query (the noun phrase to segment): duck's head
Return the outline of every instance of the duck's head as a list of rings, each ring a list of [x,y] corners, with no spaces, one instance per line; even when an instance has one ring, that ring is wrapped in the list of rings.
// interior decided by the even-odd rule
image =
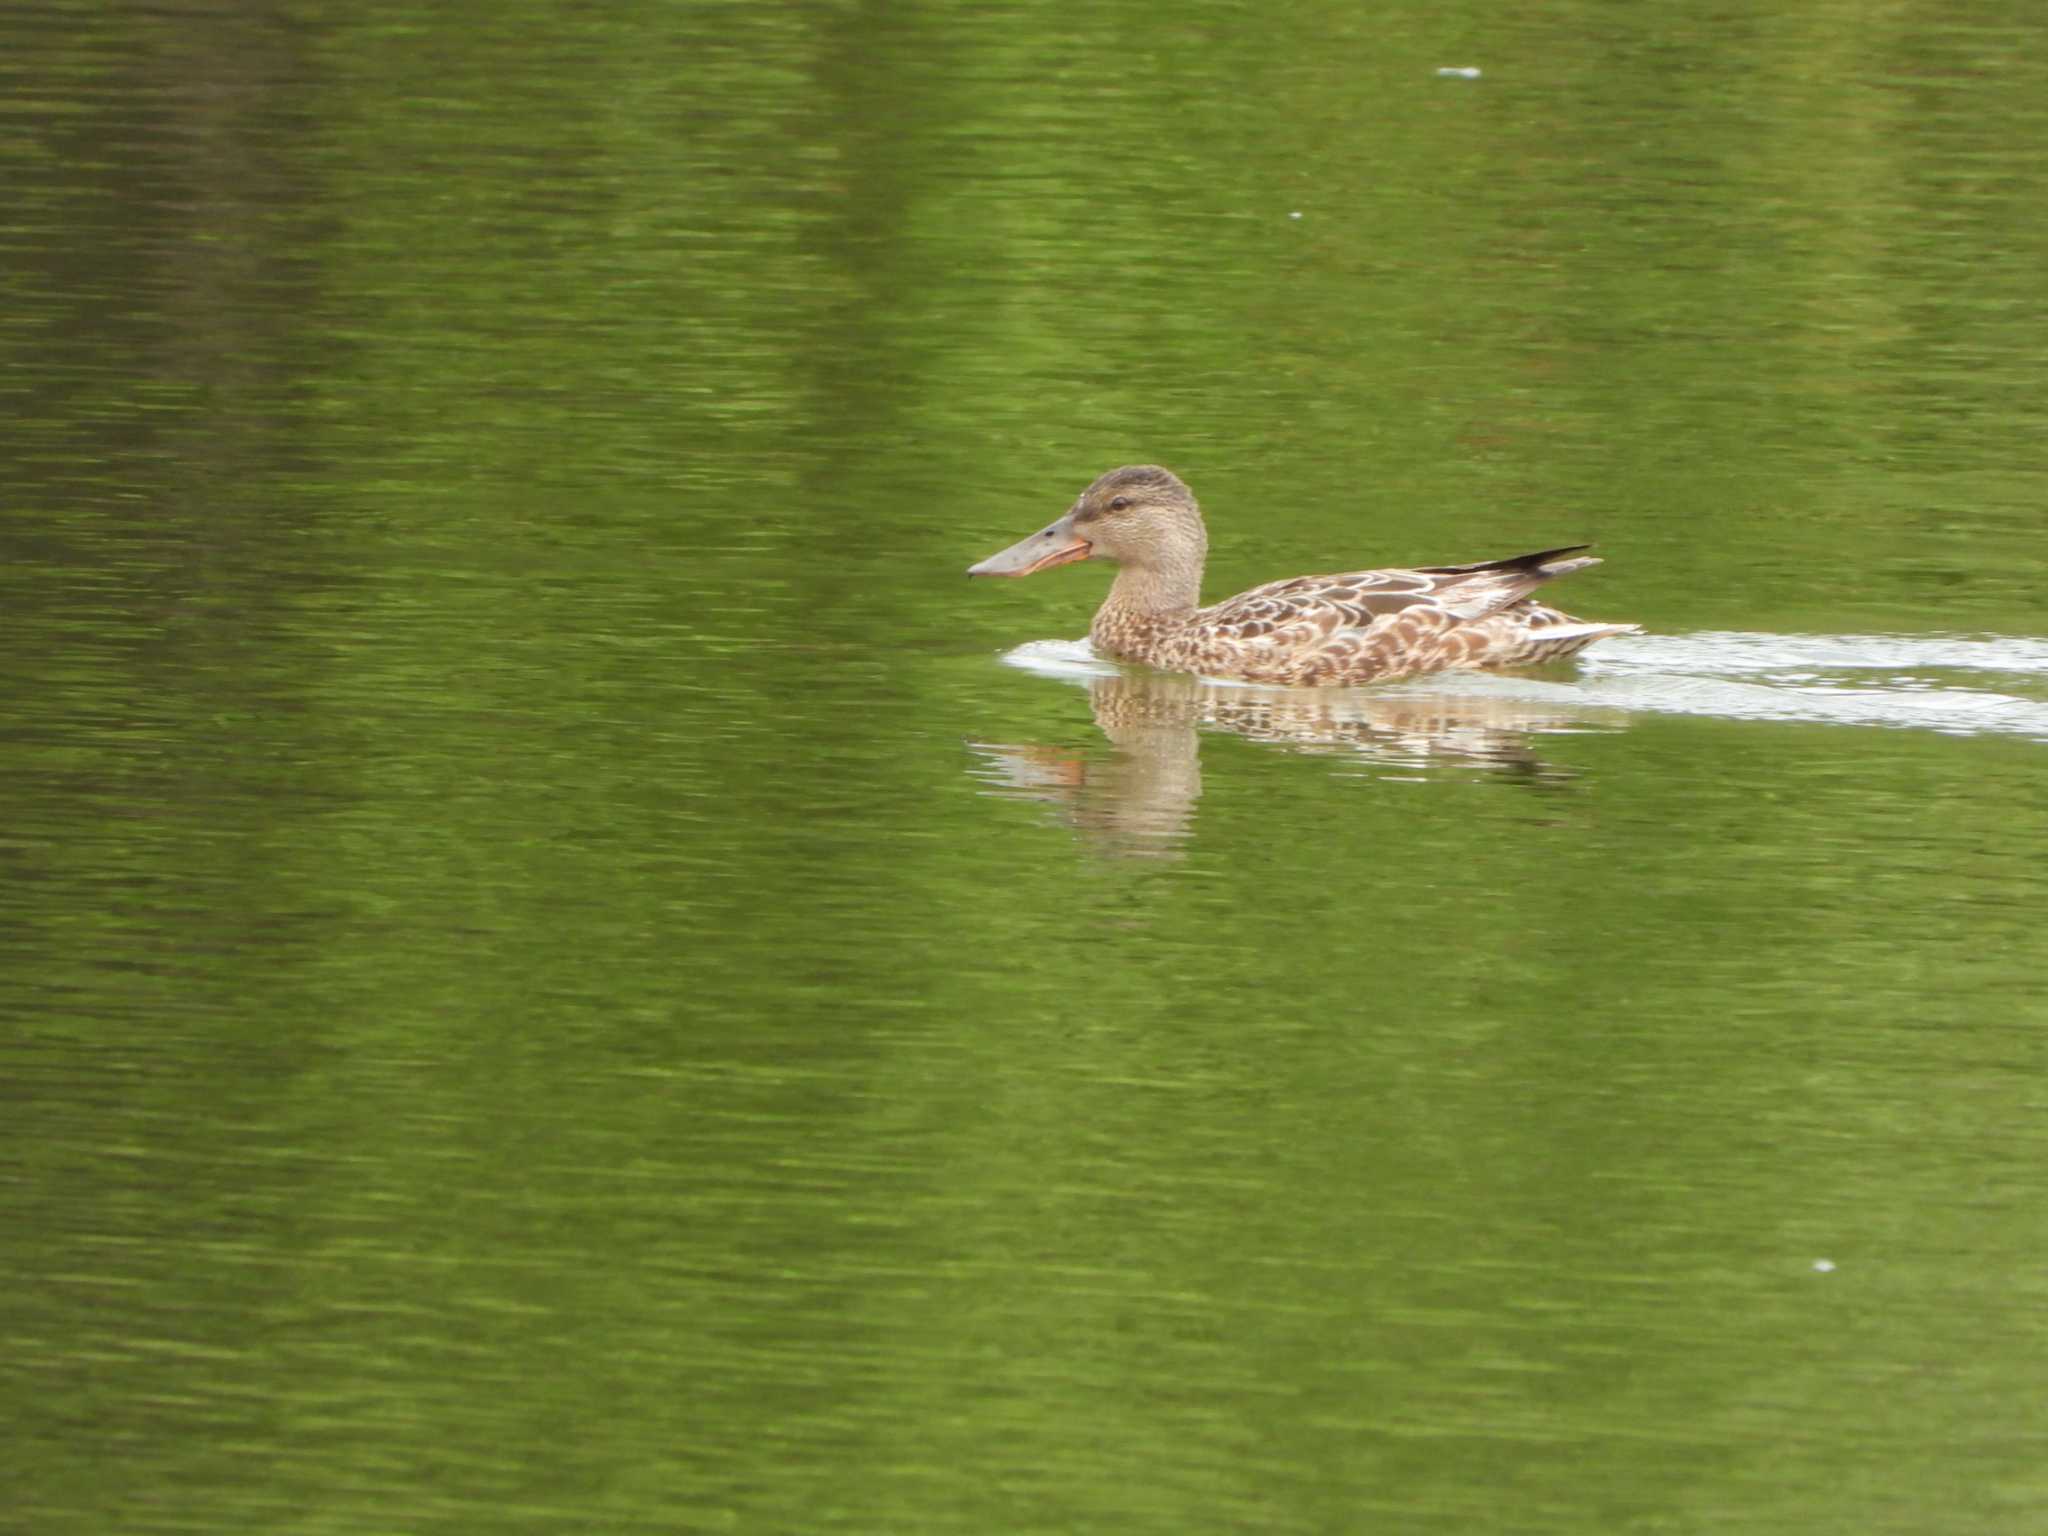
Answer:
[[[1167,469],[1150,465],[1118,467],[1095,480],[1062,517],[1038,532],[970,567],[968,575],[1021,577],[1067,563],[1094,558],[1140,568],[1193,565],[1197,573],[1206,552],[1206,535],[1197,504],[1187,486]]]

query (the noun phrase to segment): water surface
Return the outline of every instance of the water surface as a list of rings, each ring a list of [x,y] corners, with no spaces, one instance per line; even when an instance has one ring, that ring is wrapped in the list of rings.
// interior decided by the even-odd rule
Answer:
[[[1025,12],[501,6],[487,28],[435,8],[18,6],[1,59],[7,627],[0,945],[5,1471],[15,1523],[39,1533],[271,1530],[2016,1532],[2048,1519],[2042,1407],[2048,649],[2041,457],[2048,372],[2048,40],[2033,9],[2003,1],[1911,7],[1439,9],[1392,19],[1336,7]],[[1211,596],[1295,572],[1482,558],[1594,539],[1607,564],[1570,582],[1572,611],[1646,626],[1561,670],[1298,697],[1101,667],[1073,646],[1103,585],[1093,565],[991,588],[959,570],[1050,518],[1102,468],[1156,459],[1184,474],[1211,516]]]

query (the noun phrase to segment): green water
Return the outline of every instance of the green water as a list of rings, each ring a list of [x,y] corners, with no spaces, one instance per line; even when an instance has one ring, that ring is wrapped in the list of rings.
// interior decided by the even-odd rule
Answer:
[[[25,4],[0,48],[0,613],[0,1084],[0,1528],[25,1532],[1030,1531],[2014,1533],[2048,1528],[2048,474],[2048,17],[2027,3],[1354,7],[556,6]],[[1049,520],[1102,468],[1156,459],[1185,475],[1210,512],[1212,596],[1299,571],[1484,558],[1592,538],[1608,564],[1569,583],[1572,611],[1649,630],[1541,677],[1294,700],[1094,667],[1069,644],[1104,589],[1096,566],[970,585],[963,567]]]

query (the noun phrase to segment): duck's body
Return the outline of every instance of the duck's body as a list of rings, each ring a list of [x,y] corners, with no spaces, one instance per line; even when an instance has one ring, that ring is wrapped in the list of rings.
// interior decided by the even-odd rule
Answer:
[[[1194,497],[1176,476],[1154,465],[1113,469],[1094,482],[1058,522],[971,568],[969,574],[1021,576],[1079,559],[1108,558],[1119,564],[1118,576],[1089,629],[1092,644],[1101,653],[1169,670],[1264,683],[1338,685],[1387,680],[1453,668],[1509,668],[1570,656],[1600,638],[1635,631],[1636,625],[1585,622],[1535,601],[1529,594],[1546,581],[1601,563],[1573,547],[1472,565],[1362,571],[1273,581],[1207,607],[1197,606],[1207,538]]]

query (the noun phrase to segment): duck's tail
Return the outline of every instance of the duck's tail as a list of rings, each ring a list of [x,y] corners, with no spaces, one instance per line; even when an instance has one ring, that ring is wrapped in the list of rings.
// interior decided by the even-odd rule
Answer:
[[[1512,606],[1549,581],[1603,563],[1596,557],[1568,558],[1592,546],[1578,544],[1509,558],[1466,565],[1424,568],[1423,574],[1442,578],[1438,588],[1455,597],[1444,608],[1462,618],[1478,619]]]
[[[1567,621],[1532,632],[1544,639],[1574,642],[1574,648],[1613,636],[1642,633],[1642,626],[1635,623],[1614,623],[1565,619]]]
[[[1577,620],[1565,615],[1550,615],[1560,621],[1524,630],[1518,640],[1493,665],[1503,667],[1531,665],[1573,656],[1595,642],[1618,635],[1641,633],[1640,626],[1630,623],[1605,623]]]

